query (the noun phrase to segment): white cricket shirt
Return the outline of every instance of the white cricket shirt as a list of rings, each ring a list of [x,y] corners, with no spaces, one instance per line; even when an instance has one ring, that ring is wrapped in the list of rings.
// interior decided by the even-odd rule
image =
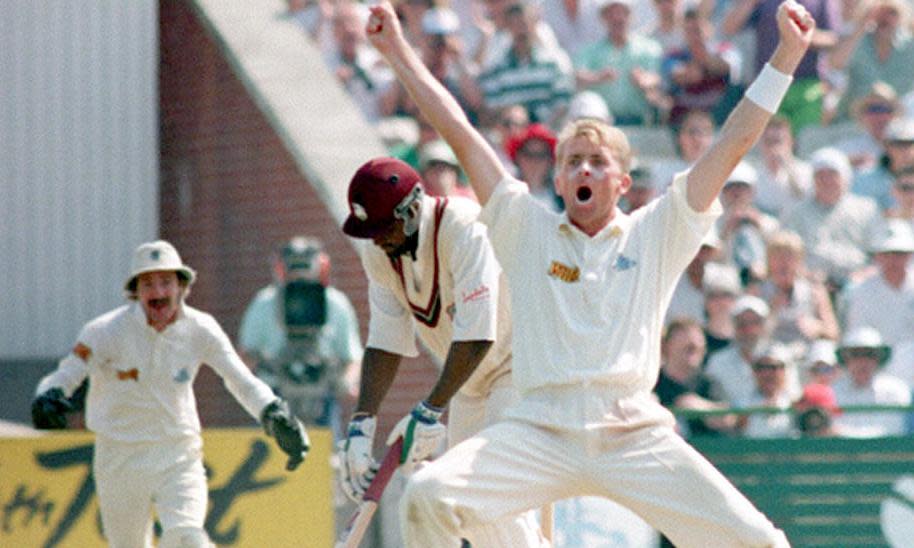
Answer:
[[[140,304],[133,302],[109,312],[91,321],[83,327],[74,350],[60,362],[58,368],[39,382],[37,394],[58,386],[69,396],[88,375],[90,386],[86,403],[86,421],[88,429],[111,440],[126,442],[159,441],[198,436],[201,428],[192,386],[201,364],[206,363],[222,378],[227,389],[252,416],[259,419],[262,408],[277,398],[267,385],[255,377],[238,356],[226,334],[211,315],[182,304],[177,320],[160,333],[150,327]]]
[[[500,370],[511,353],[511,326],[510,305],[504,279],[488,240],[486,227],[477,221],[479,206],[474,202],[458,197],[438,198],[423,196],[420,216],[419,237],[415,260],[407,254],[392,261],[381,248],[373,245],[364,247],[362,259],[369,281],[370,322],[367,346],[409,357],[417,357],[416,336],[442,366],[452,341],[495,340],[494,345],[461,390],[471,394],[485,393],[484,381],[505,372]]]
[[[566,215],[550,212],[529,195],[526,184],[510,178],[500,183],[484,208],[479,219],[488,226],[493,249],[507,275],[511,293],[514,325],[513,364],[514,381],[525,402],[526,413],[545,423],[560,424],[603,419],[601,407],[622,398],[649,394],[656,382],[660,364],[660,340],[664,316],[678,278],[699,249],[702,240],[722,210],[717,199],[706,213],[692,211],[685,198],[686,171],[677,175],[668,193],[628,216],[617,209],[613,221],[592,238],[572,225]],[[591,411],[581,408],[589,405],[584,391],[567,389],[581,385],[598,387],[593,393],[610,399],[594,403]]]

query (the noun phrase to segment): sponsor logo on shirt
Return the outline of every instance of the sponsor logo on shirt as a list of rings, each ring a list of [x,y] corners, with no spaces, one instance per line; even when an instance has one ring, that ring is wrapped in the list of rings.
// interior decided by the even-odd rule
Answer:
[[[126,371],[121,370],[117,370],[116,374],[118,380],[126,381],[131,379],[138,382],[138,371],[135,367],[131,369]]]
[[[462,292],[462,300],[464,304],[471,302],[475,302],[487,300],[491,291],[487,285],[484,284],[469,292]]]
[[[618,271],[628,270],[632,268],[637,265],[637,261],[634,260],[627,257],[622,254],[620,254],[613,265],[613,268]]]
[[[87,346],[82,343],[77,343],[73,349],[73,353],[83,361],[88,361],[91,355],[91,349]]]
[[[580,268],[566,265],[558,261],[552,261],[548,273],[549,276],[557,278],[562,281],[568,283],[573,283],[579,281],[580,275]]]
[[[189,371],[185,368],[181,368],[175,375],[173,378],[174,381],[178,383],[187,383],[190,379]]]

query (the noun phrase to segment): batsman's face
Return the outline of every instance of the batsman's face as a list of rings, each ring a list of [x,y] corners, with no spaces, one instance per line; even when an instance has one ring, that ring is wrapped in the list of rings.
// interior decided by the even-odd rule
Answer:
[[[389,256],[394,258],[403,253],[406,243],[407,238],[404,232],[404,222],[399,219],[391,224],[387,230],[373,238],[373,243],[380,248]]]
[[[613,217],[617,203],[621,197],[631,186],[631,177],[624,172],[621,165],[608,146],[584,135],[579,135],[569,141],[563,151],[560,167],[555,179],[556,191],[563,198],[568,216],[572,223],[586,233],[592,236],[609,224]]]
[[[137,279],[137,299],[140,303],[145,313],[148,324],[158,331],[162,331],[177,318],[180,305],[181,298],[185,289],[180,283],[177,273],[173,271],[155,271],[141,274]]]

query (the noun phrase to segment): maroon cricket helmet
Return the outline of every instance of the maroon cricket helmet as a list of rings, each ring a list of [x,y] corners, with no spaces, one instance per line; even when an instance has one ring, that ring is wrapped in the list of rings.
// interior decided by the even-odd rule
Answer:
[[[412,201],[417,186],[421,187],[421,177],[413,168],[401,160],[386,157],[371,160],[361,166],[351,180],[348,191],[349,215],[342,227],[343,233],[356,238],[373,238],[387,230],[399,218],[403,218],[402,209]]]

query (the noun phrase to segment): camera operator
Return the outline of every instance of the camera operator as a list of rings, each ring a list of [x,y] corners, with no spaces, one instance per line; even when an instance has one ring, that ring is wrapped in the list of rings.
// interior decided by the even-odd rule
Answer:
[[[336,440],[340,433],[340,397],[353,398],[357,395],[362,347],[357,319],[352,304],[343,293],[329,284],[330,260],[318,239],[297,235],[281,246],[274,255],[274,282],[259,291],[244,313],[239,331],[239,346],[246,361],[258,377],[289,402],[294,413],[308,426],[329,427]]]

